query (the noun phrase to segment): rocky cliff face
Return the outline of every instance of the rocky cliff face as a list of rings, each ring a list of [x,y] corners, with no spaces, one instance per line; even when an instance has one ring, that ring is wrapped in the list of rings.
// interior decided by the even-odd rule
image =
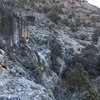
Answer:
[[[2,5],[2,9],[4,8],[12,12],[9,13],[16,15],[21,23],[23,19],[27,24],[27,29],[29,37],[22,38],[22,35],[18,31],[21,26],[16,27],[16,25],[14,29],[10,24],[10,29],[15,30],[12,35],[9,30],[8,33],[5,33],[6,30],[1,31],[0,36],[0,100],[100,100],[100,85],[99,87],[100,79],[100,51],[99,53],[100,47],[100,34],[99,36],[100,31],[99,26],[100,28],[100,9],[91,5],[85,0],[73,0],[75,1],[67,0],[19,0],[21,1],[15,0],[0,0]],[[17,45],[12,45],[7,42],[12,39]],[[24,29],[23,35],[26,36],[26,29]],[[14,20],[16,24],[18,20]],[[17,35],[13,37],[11,36],[15,34]],[[9,38],[9,33],[10,35],[12,38]],[[8,25],[5,21],[4,24]],[[15,18],[16,16],[11,16]],[[3,23],[1,22],[0,25]]]

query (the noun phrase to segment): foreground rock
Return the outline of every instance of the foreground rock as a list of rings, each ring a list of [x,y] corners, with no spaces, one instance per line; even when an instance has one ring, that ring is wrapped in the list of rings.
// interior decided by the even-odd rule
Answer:
[[[55,100],[51,91],[45,88],[41,85],[37,84],[34,82],[24,78],[9,76],[11,75],[6,74],[3,72],[4,73],[0,73],[0,100]]]

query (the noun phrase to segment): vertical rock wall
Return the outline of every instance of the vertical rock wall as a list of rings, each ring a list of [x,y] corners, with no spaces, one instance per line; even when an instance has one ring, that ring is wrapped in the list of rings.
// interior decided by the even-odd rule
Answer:
[[[20,38],[20,28],[18,27],[20,27],[17,19],[14,19],[13,22],[13,37],[14,41],[13,39],[13,44],[15,44],[15,45],[19,42]]]
[[[13,16],[13,14],[11,14],[8,12],[2,9],[0,9],[0,36],[1,34],[4,38],[6,42],[8,48],[9,47],[10,47],[14,45],[18,45],[17,44],[20,40],[21,39],[27,40],[25,39],[29,38],[28,30],[28,26],[27,26],[26,22],[25,22],[21,19],[16,16]]]
[[[25,40],[28,38],[29,38],[28,33],[28,25],[27,27],[26,23],[23,22],[22,27],[21,37]]]

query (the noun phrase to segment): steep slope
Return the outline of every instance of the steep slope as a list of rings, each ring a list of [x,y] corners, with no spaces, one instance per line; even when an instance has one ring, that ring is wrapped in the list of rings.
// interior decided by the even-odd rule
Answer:
[[[100,9],[94,6],[89,4],[86,0],[19,0],[21,1],[15,0],[0,0],[0,32],[0,100],[100,100],[100,85],[99,87],[100,80],[100,69],[99,65],[100,51],[99,53],[100,45],[100,34],[99,36],[100,31],[99,26],[100,28]]]

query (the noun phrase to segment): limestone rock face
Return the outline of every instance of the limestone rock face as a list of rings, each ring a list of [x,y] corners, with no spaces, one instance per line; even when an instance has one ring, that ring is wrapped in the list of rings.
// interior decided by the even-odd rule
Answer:
[[[0,69],[0,100],[34,100],[32,99],[37,100],[37,99],[39,100],[43,100],[41,99],[48,100],[46,99],[51,100],[55,100],[53,95],[50,89],[46,89],[46,88],[39,84],[34,82],[36,80],[34,79],[32,80],[28,77],[30,77],[27,72],[26,72],[21,64],[17,62],[13,62],[10,60],[8,59],[10,58],[6,58],[6,62],[5,60],[3,64],[6,66],[7,66],[7,68],[3,70],[1,68],[3,68],[1,65]],[[9,70],[7,69],[8,67],[9,69]],[[2,51],[4,54],[3,50]]]
[[[100,9],[88,3],[87,0],[19,0],[0,0],[0,16],[2,15],[1,11],[4,10],[4,19],[5,17],[4,23],[0,19],[0,100],[100,100],[100,89],[99,85],[100,81],[100,35],[100,28],[99,30],[100,22]]]
[[[6,76],[4,73],[0,74],[0,100],[33,100],[34,97],[34,100],[38,100],[36,99],[41,100],[41,99],[48,100],[46,99],[51,100],[55,100],[51,91],[38,84],[34,83],[34,82],[24,78],[17,77],[15,78],[11,76],[7,75]]]

